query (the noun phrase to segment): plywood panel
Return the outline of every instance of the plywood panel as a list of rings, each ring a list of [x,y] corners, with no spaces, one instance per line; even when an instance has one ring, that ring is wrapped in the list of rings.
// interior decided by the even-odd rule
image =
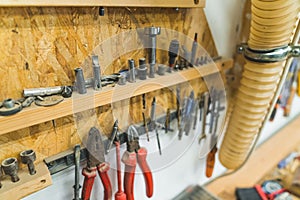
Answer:
[[[107,8],[105,17],[98,16],[98,7],[79,7],[75,8],[67,7],[19,7],[15,8],[0,8],[0,87],[0,100],[10,97],[15,98],[21,98],[23,88],[42,87],[60,85],[70,85],[74,80],[73,69],[81,65],[91,53],[98,44],[112,36],[124,31],[153,25],[176,30],[192,38],[196,31],[199,35],[199,42],[212,56],[216,56],[216,50],[202,9],[181,9],[177,10],[170,8]],[[39,162],[46,157],[68,149],[81,141],[74,126],[73,115],[51,121],[14,131],[0,136],[0,160],[12,156],[16,156],[21,150],[31,148],[37,152]],[[140,50],[123,55],[117,58],[104,73],[109,74],[123,68],[127,65],[128,56],[135,59],[145,56],[145,50]],[[113,119],[111,107],[108,105],[97,109],[99,122],[106,134],[110,133]],[[160,92],[150,94],[147,101],[150,109],[151,96],[158,94],[158,101],[165,106],[174,107],[174,98],[166,103],[166,99],[173,97],[169,92]],[[139,95],[132,105],[132,108],[137,109],[141,106]],[[167,62],[165,54],[159,52],[157,59]],[[134,120],[140,120],[140,112],[132,112]],[[192,84],[199,90],[204,88],[198,82]],[[117,50],[117,46],[105,51]],[[57,124],[55,130],[53,124]]]

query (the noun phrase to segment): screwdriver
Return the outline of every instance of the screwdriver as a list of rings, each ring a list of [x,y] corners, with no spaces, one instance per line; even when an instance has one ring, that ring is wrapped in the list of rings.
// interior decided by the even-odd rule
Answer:
[[[212,175],[215,163],[215,155],[218,149],[217,148],[216,144],[215,144],[211,151],[209,153],[207,157],[206,164],[206,175],[207,177],[211,177]]]

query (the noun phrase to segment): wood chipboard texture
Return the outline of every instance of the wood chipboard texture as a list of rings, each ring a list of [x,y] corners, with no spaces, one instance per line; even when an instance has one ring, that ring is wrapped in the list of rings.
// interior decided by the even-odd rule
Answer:
[[[212,57],[218,55],[202,8],[177,10],[170,8],[106,8],[105,16],[98,16],[98,7],[81,8],[63,7],[28,7],[16,8],[0,8],[0,89],[0,101],[9,98],[20,98],[24,88],[31,88],[64,85],[71,85],[74,80],[74,68],[79,67],[91,54],[94,48],[98,46],[101,42],[118,33],[132,29],[141,28],[153,25],[175,30],[193,38],[195,32],[199,34],[198,41]],[[73,116],[68,116],[5,134],[0,136],[0,160],[13,156],[17,157],[22,150],[31,148],[37,152],[37,163],[44,158],[73,147],[74,144],[81,142],[74,124]],[[158,109],[175,108],[175,96],[165,89],[147,95],[147,108],[149,112],[153,95],[157,97],[157,102],[163,106]],[[145,56],[145,50],[138,50],[119,57],[103,72],[107,74],[118,71],[126,66],[128,57],[136,59]],[[113,120],[111,104],[96,109],[100,125],[106,135],[110,133]],[[131,98],[130,110],[133,120],[141,121],[141,97]],[[200,80],[192,81],[191,85],[195,88],[196,92],[206,90],[205,85]],[[163,60],[166,64],[167,58],[159,51],[156,60]],[[111,49],[105,49],[105,51],[113,51]]]

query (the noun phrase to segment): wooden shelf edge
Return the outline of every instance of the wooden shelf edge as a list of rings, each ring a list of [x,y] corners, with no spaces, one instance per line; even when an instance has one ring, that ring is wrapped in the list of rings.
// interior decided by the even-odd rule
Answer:
[[[205,0],[198,0],[198,4],[195,4],[194,0],[170,0],[166,1],[154,0],[125,0],[121,1],[117,0],[75,0],[77,1],[71,0],[50,0],[52,1],[42,0],[1,0],[0,7],[23,7],[28,6],[55,7],[69,6],[74,7],[102,6],[115,7],[165,7],[192,8],[196,8],[205,7]]]
[[[253,154],[248,161],[245,166],[235,173],[231,175],[218,179],[212,182],[205,186],[206,189],[216,195],[222,199],[231,199],[235,198],[235,189],[238,187],[252,187],[260,181],[260,179],[272,170],[283,158],[298,147],[300,143],[300,139],[298,131],[294,130],[298,130],[300,121],[300,115],[299,115],[279,131],[273,136],[255,150]]]
[[[23,109],[21,112],[11,116],[0,117],[0,135],[10,132],[41,123],[62,117],[93,108],[116,102],[146,93],[178,84],[201,77],[203,77],[224,70],[229,69],[233,64],[233,59],[221,59],[216,61],[216,65],[212,63],[195,68],[193,68],[177,72],[168,73],[164,76],[160,76],[156,75],[156,77],[152,79],[149,78],[143,81],[139,80],[134,84],[128,83],[123,86],[117,85],[116,87],[112,88],[107,87],[100,91],[95,91],[91,89],[88,90],[87,94],[81,95],[77,93],[74,93],[71,98],[65,100],[57,105],[49,107],[41,107],[33,105],[28,108]]]
[[[42,162],[43,163],[36,164],[36,174],[34,175],[29,175],[27,167],[23,169],[18,172],[18,175],[20,179],[18,182],[13,183],[7,175],[3,181],[2,179],[2,187],[0,190],[0,199],[20,199],[31,194],[49,186],[52,184],[52,181],[50,173],[46,165]]]

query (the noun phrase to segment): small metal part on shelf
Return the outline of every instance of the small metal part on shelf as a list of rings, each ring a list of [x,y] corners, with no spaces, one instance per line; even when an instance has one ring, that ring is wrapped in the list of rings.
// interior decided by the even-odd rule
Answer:
[[[140,58],[139,61],[139,66],[137,70],[138,72],[138,76],[140,80],[146,80],[147,78],[147,74],[146,59],[144,58]]]
[[[35,104],[39,106],[43,106],[46,107],[56,105],[64,100],[65,99],[61,96],[59,95],[51,95],[53,96],[49,96],[38,99],[35,100]]]
[[[75,83],[75,87],[79,94],[83,94],[87,93],[85,81],[83,73],[83,70],[80,68],[76,68],[75,71],[76,82]]]
[[[177,59],[179,48],[179,41],[175,39],[173,40],[172,40],[169,46],[168,57],[169,55],[169,67],[168,72],[170,72],[171,73],[173,68],[174,68],[176,57]]]
[[[20,181],[19,180],[19,178],[17,172],[18,174],[18,162],[16,158],[10,157],[12,158],[8,158],[3,161],[1,165],[3,170],[5,174],[10,176],[11,177],[11,181],[14,182]]]
[[[160,27],[156,27],[153,26],[149,27],[145,27],[144,30],[145,35],[148,35],[149,37],[149,45],[146,46],[149,46],[149,53],[148,55],[150,68],[149,71],[149,76],[150,78],[154,78],[155,77],[155,73],[156,57],[156,38],[160,33]]]
[[[126,80],[127,82],[126,78],[127,80],[126,75],[125,73],[122,73],[119,78],[118,83],[120,85],[126,85]]]
[[[25,97],[29,97],[46,96],[58,94],[61,94],[63,97],[68,98],[72,96],[72,92],[73,92],[72,86],[58,86],[54,87],[38,88],[34,88],[24,89],[23,92],[23,96]]]
[[[94,90],[100,90],[102,89],[101,80],[101,73],[100,66],[98,58],[98,56],[94,55],[92,57],[93,74],[94,77],[93,78],[93,86]]]
[[[7,116],[15,114],[21,111],[23,107],[22,108],[22,104],[18,101],[12,100],[14,99],[9,98],[9,99],[4,100],[0,106],[0,116]]]
[[[163,64],[159,64],[158,66],[158,70],[157,71],[158,75],[162,75],[161,76],[165,75],[166,68]]]
[[[24,99],[23,99],[21,103],[22,103],[22,106],[23,108],[28,107],[33,103],[36,98],[37,97],[28,97]]]
[[[129,69],[128,74],[129,72],[129,82],[133,83],[136,82],[135,71],[135,63],[133,59],[129,59],[131,60],[128,60]]]
[[[34,164],[34,162],[36,159],[36,153],[31,149],[23,151],[20,154],[20,158],[22,163],[27,165],[28,167],[28,168],[30,175],[34,175],[36,172]]]

